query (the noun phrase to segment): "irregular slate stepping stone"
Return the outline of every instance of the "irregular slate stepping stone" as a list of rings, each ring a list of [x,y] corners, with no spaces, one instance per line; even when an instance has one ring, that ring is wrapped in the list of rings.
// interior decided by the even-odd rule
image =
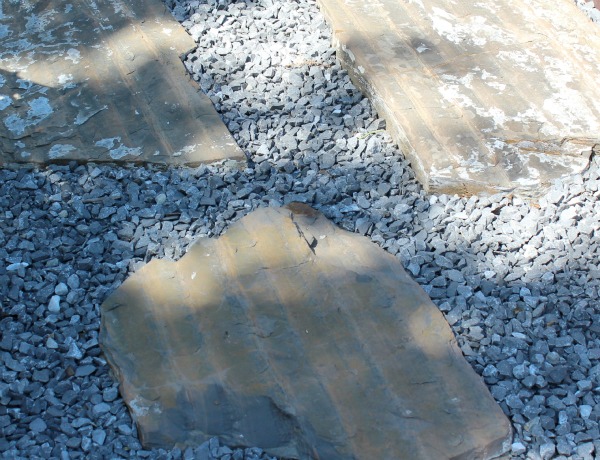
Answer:
[[[506,191],[527,195],[543,193],[553,180],[582,172],[600,141],[600,86],[596,81],[600,72],[600,33],[571,1],[526,1],[500,0],[481,2],[445,0],[421,1],[382,0],[374,3],[351,0],[317,0],[332,29],[338,56],[354,81],[370,98],[380,115],[386,119],[387,127],[410,161],[417,177],[429,192],[465,194]]]
[[[103,0],[75,3],[64,0],[52,0],[41,2],[4,2],[0,10],[0,163],[39,163],[72,160],[146,162],[193,165],[227,158],[242,159],[243,155],[208,99],[186,73],[180,57],[195,47],[195,43],[159,0]]]
[[[398,260],[362,236],[342,230],[308,206],[294,202],[286,207],[258,209],[233,225],[218,239],[199,239],[180,261],[153,260],[130,278],[102,304],[101,346],[120,383],[121,392],[136,422],[144,447],[197,445],[216,435],[228,446],[258,446],[270,454],[286,458],[359,459],[484,459],[496,457],[511,447],[511,425],[482,382],[462,356],[447,322],[422,289],[406,274]]]

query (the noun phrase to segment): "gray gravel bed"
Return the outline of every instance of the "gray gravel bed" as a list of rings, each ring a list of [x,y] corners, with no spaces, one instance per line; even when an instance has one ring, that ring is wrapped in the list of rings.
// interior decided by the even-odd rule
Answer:
[[[255,208],[297,201],[307,202],[346,229],[360,233],[398,257],[445,314],[468,361],[483,378],[514,426],[513,458],[544,459],[592,459],[600,449],[600,312],[598,305],[600,282],[600,166],[597,159],[583,176],[555,182],[550,192],[534,203],[507,195],[468,198],[424,193],[399,150],[382,130],[385,126],[336,62],[328,29],[313,1],[205,2],[167,2],[198,43],[198,49],[187,56],[186,65],[211,99],[249,159],[248,168],[229,162],[195,168],[126,167],[111,165],[52,165],[41,169],[0,169],[0,453],[0,458],[36,458],[267,459],[259,448],[242,450],[220,445],[215,438],[192,450],[142,450],[133,424],[98,346],[99,305],[132,271],[152,258],[179,259],[196,238],[219,236],[229,225]]]

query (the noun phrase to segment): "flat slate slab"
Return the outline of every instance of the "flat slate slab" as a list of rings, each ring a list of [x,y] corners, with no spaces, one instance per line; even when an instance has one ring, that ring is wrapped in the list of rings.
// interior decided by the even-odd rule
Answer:
[[[577,174],[586,168],[593,151],[600,142],[600,35],[597,29],[570,0],[499,0],[480,2],[460,0],[380,0],[373,2],[354,0],[317,0],[331,27],[339,58],[348,70],[355,83],[370,97],[379,114],[386,119],[388,128],[411,162],[417,176],[428,191],[465,194],[506,191],[529,195],[541,194],[552,180]]]
[[[121,392],[136,423],[144,447],[196,445],[216,435],[229,446],[259,446],[271,455],[294,459],[489,459],[505,453],[512,440],[510,423],[479,378],[463,357],[441,312],[404,270],[397,259],[362,236],[342,230],[308,206],[294,202],[286,207],[258,209],[233,225],[218,239],[199,239],[180,261],[153,260],[124,282],[102,305],[101,347],[120,382]]]
[[[146,162],[193,165],[228,158],[241,160],[244,156],[208,99],[186,73],[180,57],[195,47],[194,41],[174,19],[160,0],[96,0],[92,2],[72,2],[65,0],[50,0],[41,2],[3,2],[0,6],[0,163],[41,163],[73,160],[101,162],[106,161]]]

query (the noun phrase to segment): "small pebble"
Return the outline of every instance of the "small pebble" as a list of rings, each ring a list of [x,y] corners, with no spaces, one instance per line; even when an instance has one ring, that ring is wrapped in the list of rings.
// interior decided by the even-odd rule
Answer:
[[[53,295],[50,299],[48,306],[48,310],[52,313],[56,313],[60,312],[60,296],[58,295]]]
[[[68,288],[66,284],[61,282],[62,283],[57,284],[55,288],[54,293],[58,296],[63,296],[67,295],[68,291]]]
[[[29,427],[30,430],[36,433],[40,433],[45,431],[47,429],[47,425],[44,420],[41,419],[41,418],[37,418],[30,422]]]

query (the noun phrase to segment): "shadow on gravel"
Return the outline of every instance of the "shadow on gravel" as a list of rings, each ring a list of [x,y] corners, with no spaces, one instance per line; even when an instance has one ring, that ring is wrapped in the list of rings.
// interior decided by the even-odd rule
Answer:
[[[38,170],[1,170],[0,202],[4,218],[0,226],[0,256],[7,264],[0,267],[2,349],[11,353],[13,361],[4,359],[6,387],[1,399],[12,415],[18,408],[21,418],[2,430],[8,442],[22,439],[31,420],[43,412],[47,426],[59,427],[63,418],[72,421],[82,414],[107,431],[107,446],[119,442],[137,449],[136,440],[119,432],[115,427],[132,423],[121,402],[116,415],[95,412],[96,400],[69,397],[76,387],[93,395],[93,388],[109,391],[114,385],[98,347],[99,305],[138,267],[154,257],[178,259],[196,238],[219,235],[233,222],[257,207],[279,205],[289,201],[307,201],[343,227],[363,234],[399,257],[446,315],[469,362],[484,377],[497,400],[519,428],[525,424],[519,410],[507,406],[507,395],[520,394],[521,399],[567,392],[581,363],[565,359],[565,348],[584,346],[598,338],[598,320],[590,317],[587,300],[575,301],[578,292],[588,300],[593,293],[584,284],[572,285],[573,274],[586,269],[570,258],[570,268],[561,270],[546,263],[529,283],[511,277],[510,255],[521,250],[506,243],[500,230],[496,240],[480,241],[474,225],[464,227],[464,210],[446,214],[446,218],[427,223],[438,212],[430,197],[402,189],[414,181],[404,163],[393,163],[391,176],[384,171],[381,181],[392,186],[377,197],[358,179],[366,172],[363,166],[319,172],[241,171],[225,166],[162,169],[69,164]],[[27,378],[36,389],[36,365],[45,369],[41,388],[54,389],[61,401],[61,412],[54,416],[50,403],[19,391],[12,382]],[[359,185],[340,190],[328,205],[315,204],[323,179],[342,179],[351,184],[354,177]],[[489,205],[489,226],[499,221],[508,198],[502,197]],[[545,416],[544,427],[556,426],[556,415],[544,411],[532,417]],[[65,446],[59,432],[48,431],[48,439],[56,439],[56,452]],[[397,195],[399,202],[386,211],[380,202]],[[570,344],[559,338],[566,329],[574,339]],[[471,273],[462,279],[452,269]],[[554,363],[544,357],[557,351]],[[377,227],[384,220],[387,231]],[[502,266],[493,263],[501,256]],[[31,363],[22,368],[17,362]]]
[[[8,442],[19,441],[26,451],[29,425],[40,413],[49,429],[38,438],[54,446],[52,452],[57,456],[62,448],[77,452],[81,445],[67,445],[64,422],[76,425],[82,416],[103,429],[107,437],[103,447],[93,446],[97,454],[118,452],[125,446],[132,450],[140,448],[137,440],[125,434],[132,423],[121,401],[109,413],[101,413],[96,390],[108,391],[115,386],[98,347],[99,305],[138,265],[155,257],[179,258],[194,238],[220,234],[229,224],[254,208],[299,199],[314,203],[320,191],[318,186],[299,187],[306,175],[279,173],[259,175],[262,184],[255,183],[256,176],[233,170],[213,173],[207,168],[194,171],[70,165],[53,167],[41,172],[17,171],[3,170],[2,210],[5,218],[0,227],[1,255],[6,264],[0,271],[3,311],[0,323],[3,332],[2,349],[11,353],[13,360],[31,364],[22,368],[5,358],[5,388],[0,401],[6,405],[12,423],[1,431]],[[485,338],[490,332],[480,325],[491,315],[515,325],[513,331],[528,335],[518,327],[531,311],[520,291],[526,287],[535,294],[535,286],[511,281],[506,288],[515,291],[514,304],[490,306],[475,300],[482,287],[472,287],[474,297],[448,298],[436,295],[436,302],[447,305],[464,351],[474,350],[466,355],[479,373],[486,363],[529,355],[531,339],[507,336],[504,331],[497,331],[498,339],[491,339],[486,351],[475,346],[478,326]],[[357,192],[335,192],[326,205],[318,207],[344,227],[366,233],[393,252],[399,249],[397,241],[416,246],[414,237],[399,231],[381,235],[375,230],[380,214],[368,208],[355,212]],[[459,242],[444,254],[449,260],[474,259],[469,243]],[[53,403],[35,397],[36,381],[57,394],[60,410],[52,411]],[[564,301],[557,322],[570,321],[572,314]],[[337,176],[346,178],[361,173],[359,169],[351,171],[338,170]],[[31,381],[26,390],[10,384],[24,379]],[[90,435],[92,431],[76,430],[69,438]],[[58,310],[50,306],[55,295],[60,297]],[[473,309],[479,311],[481,321],[472,322]],[[491,386],[502,380],[491,376],[485,379]],[[267,197],[272,190],[280,190],[281,196]],[[488,284],[485,289],[498,290],[503,288]],[[67,286],[67,294],[57,287],[62,283]],[[316,172],[315,179],[330,176]],[[420,280],[421,284],[431,282],[428,276]],[[14,179],[19,185],[15,190],[11,184]],[[499,397],[506,412],[511,412]],[[567,364],[565,381],[569,381]]]

